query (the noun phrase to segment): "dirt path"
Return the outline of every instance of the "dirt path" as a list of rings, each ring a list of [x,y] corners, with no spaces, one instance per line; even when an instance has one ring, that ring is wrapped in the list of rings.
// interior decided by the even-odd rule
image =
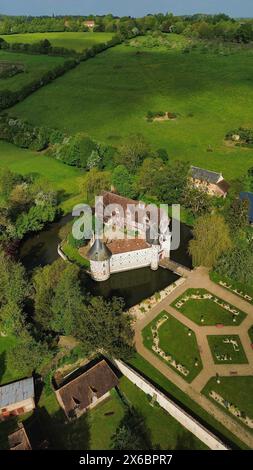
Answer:
[[[208,270],[202,268],[198,268],[187,274],[187,278],[185,282],[149,311],[144,318],[137,320],[135,326],[135,339],[137,352],[141,355],[165,376],[200,405],[239,438],[246,443],[249,447],[253,448],[253,435],[236,420],[231,417],[201,393],[201,391],[211,377],[215,376],[217,373],[221,376],[228,376],[235,373],[242,376],[253,375],[253,351],[251,347],[248,334],[248,330],[253,324],[253,305],[244,300],[231,292],[211,281],[208,274]],[[175,372],[150,351],[143,346],[141,330],[154,319],[162,310],[165,310],[195,332],[199,349],[203,364],[203,368],[199,375],[189,384],[179,375]],[[169,305],[189,288],[203,288],[246,313],[247,316],[240,325],[236,326],[226,327],[219,329],[215,326],[200,326],[196,324],[184,315]],[[215,364],[207,340],[207,336],[212,334],[218,335],[235,334],[239,335],[249,364]]]

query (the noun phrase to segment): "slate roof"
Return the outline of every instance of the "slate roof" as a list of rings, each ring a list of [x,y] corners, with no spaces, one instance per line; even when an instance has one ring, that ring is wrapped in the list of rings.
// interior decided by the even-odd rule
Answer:
[[[96,261],[104,261],[109,259],[112,255],[110,251],[102,240],[98,238],[96,238],[96,240],[87,253],[87,257],[89,260]]]
[[[248,200],[249,204],[249,213],[248,211],[249,221],[251,223],[253,223],[253,193],[249,192],[241,192],[240,195],[240,199],[243,200]]]
[[[34,382],[32,376],[31,378],[23,379],[0,387],[0,409],[16,403],[21,402],[30,398],[34,398]]]
[[[77,406],[80,411],[85,410],[92,402],[94,394],[98,400],[109,391],[118,385],[118,378],[104,359],[103,359],[82,374],[60,388],[59,388],[57,392],[60,396],[67,416],[72,417]]]
[[[217,184],[220,178],[222,178],[222,175],[223,174],[212,171],[193,166],[191,166],[191,175],[193,179],[196,179],[202,181],[206,181],[211,184]]]

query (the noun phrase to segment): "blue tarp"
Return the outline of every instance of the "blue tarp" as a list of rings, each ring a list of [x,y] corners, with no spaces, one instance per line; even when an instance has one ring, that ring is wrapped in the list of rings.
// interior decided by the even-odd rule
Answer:
[[[253,223],[253,193],[249,192],[241,192],[240,194],[240,198],[241,200],[245,200],[245,199],[249,201],[249,219],[250,223]]]

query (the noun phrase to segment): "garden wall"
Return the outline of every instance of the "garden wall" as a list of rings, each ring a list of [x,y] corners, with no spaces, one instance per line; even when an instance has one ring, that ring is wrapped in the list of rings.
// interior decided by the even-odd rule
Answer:
[[[135,371],[120,360],[115,360],[115,363],[123,375],[124,375],[133,383],[145,393],[155,399],[158,404],[182,425],[212,450],[229,450],[229,448],[219,439],[207,429],[171,400],[162,393]]]

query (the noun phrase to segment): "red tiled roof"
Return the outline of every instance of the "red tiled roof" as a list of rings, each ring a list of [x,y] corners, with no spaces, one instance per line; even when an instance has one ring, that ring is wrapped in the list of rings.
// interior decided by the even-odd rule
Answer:
[[[128,239],[116,240],[116,239],[106,243],[107,248],[111,251],[112,254],[117,254],[135,251],[150,248],[150,245],[143,239]]]

